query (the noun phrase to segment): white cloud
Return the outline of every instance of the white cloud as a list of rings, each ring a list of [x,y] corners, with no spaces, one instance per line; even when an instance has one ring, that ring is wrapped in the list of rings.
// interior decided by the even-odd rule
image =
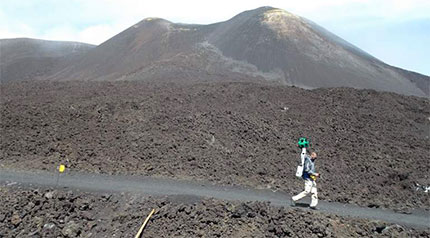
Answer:
[[[120,1],[112,0],[92,0],[93,6],[99,6],[103,5],[107,13],[111,15],[113,22],[120,22],[120,25],[130,26],[146,17],[160,17],[174,22],[207,24],[226,20],[243,11],[252,9],[263,6],[271,6],[281,8],[310,19],[323,26],[326,24],[335,24],[350,28],[362,28],[371,25],[408,21],[417,19],[430,17],[430,0],[323,0],[302,0],[298,1],[286,0],[258,0],[236,1],[227,0],[209,1],[194,0],[172,1],[168,1],[124,0]],[[123,29],[116,28],[118,32]]]
[[[118,25],[109,25],[104,24],[100,25],[97,25],[86,28],[83,30],[77,33],[78,34],[77,38],[80,39],[77,41],[85,42],[93,44],[99,44],[105,41],[110,38],[124,29],[124,26]]]
[[[173,22],[207,24],[226,20],[243,11],[263,6],[271,6],[281,8],[298,15],[308,18],[377,57],[397,65],[419,70],[423,73],[429,74],[428,67],[429,47],[415,47],[415,52],[411,45],[421,46],[423,42],[429,41],[423,35],[430,34],[430,29],[417,30],[413,34],[409,29],[412,22],[420,22],[424,28],[430,25],[430,0],[293,0],[249,0],[245,1],[223,0],[212,1],[190,0],[68,0],[0,0],[0,38],[26,37],[53,40],[77,41],[95,44],[99,44],[143,19],[147,17],[161,17]],[[378,41],[376,35],[381,34],[380,39],[398,39],[403,34],[410,34],[405,42],[400,39],[391,45]],[[400,52],[410,52],[415,55],[413,62],[408,64],[403,63],[405,56]],[[399,33],[397,27],[401,25],[407,30]]]
[[[16,24],[12,26],[10,25],[0,25],[0,39],[7,38],[12,38],[27,37],[31,37],[35,35],[37,35],[33,29],[33,28],[28,25],[20,23],[21,24]]]
[[[72,39],[74,39],[75,41],[77,33],[76,30],[70,27],[66,26],[61,26],[59,27],[58,27],[46,30],[41,36],[42,39],[57,40],[62,41],[66,41]]]
[[[348,27],[360,27],[388,22],[405,21],[422,18],[430,18],[430,0],[302,0],[298,1],[286,0],[254,0],[240,1],[224,0],[212,1],[190,0],[174,1],[160,0],[156,1],[150,0],[53,0],[30,0],[26,1],[0,1],[0,38],[24,36],[28,37],[81,41],[96,44],[100,43],[146,17],[160,17],[175,22],[207,24],[226,20],[243,11],[263,6],[270,6],[279,7],[312,20],[323,26],[336,24]]]

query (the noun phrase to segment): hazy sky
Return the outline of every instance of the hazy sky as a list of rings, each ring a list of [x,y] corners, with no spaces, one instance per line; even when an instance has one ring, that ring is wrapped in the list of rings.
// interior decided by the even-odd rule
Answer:
[[[160,17],[174,22],[206,24],[226,20],[243,11],[263,6],[271,6],[281,8],[309,19],[315,22],[374,56],[392,65],[430,75],[430,0],[301,0],[297,1],[283,0],[246,0],[242,1],[226,0],[209,1],[195,0],[150,0],[19,0],[0,0],[0,38],[27,37],[54,40],[64,40],[77,41],[95,44],[99,44],[132,25],[147,17]]]

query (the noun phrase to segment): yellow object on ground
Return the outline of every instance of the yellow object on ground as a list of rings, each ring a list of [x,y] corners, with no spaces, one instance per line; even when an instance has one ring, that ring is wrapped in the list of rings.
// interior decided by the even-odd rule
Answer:
[[[311,179],[314,181],[316,181],[317,177],[313,175],[310,175]]]
[[[62,165],[62,163],[59,167],[59,172],[62,173],[65,171],[65,165]]]
[[[140,238],[142,232],[145,226],[149,220],[151,216],[152,216],[155,211],[155,209],[152,209],[151,213],[148,216],[145,220],[144,223],[143,223],[135,237],[136,238]]]

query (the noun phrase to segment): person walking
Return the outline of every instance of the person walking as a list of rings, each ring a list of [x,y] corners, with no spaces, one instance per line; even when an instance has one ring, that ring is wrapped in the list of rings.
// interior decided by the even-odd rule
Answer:
[[[311,156],[307,155],[305,151],[302,179],[303,178],[305,182],[305,190],[297,195],[291,198],[291,202],[292,206],[295,206],[297,201],[303,198],[309,194],[311,194],[311,201],[310,208],[316,210],[316,207],[318,203],[317,188],[316,182],[316,178],[320,176],[320,174],[315,172],[315,162],[317,158],[317,154],[314,152],[311,153]]]

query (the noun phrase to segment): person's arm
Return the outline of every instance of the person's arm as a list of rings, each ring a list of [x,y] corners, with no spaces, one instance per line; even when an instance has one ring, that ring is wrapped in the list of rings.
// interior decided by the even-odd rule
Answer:
[[[311,172],[310,173],[315,176],[318,177],[319,177],[320,174],[315,171],[315,165],[313,164],[311,165],[312,169],[311,167]]]
[[[304,161],[304,171],[310,174],[311,174],[312,170],[310,160],[311,159],[307,156],[305,156]]]
[[[314,164],[310,162],[311,158],[307,157],[306,156],[305,163],[305,171],[310,174],[315,176],[319,176],[319,174],[315,172],[315,168]]]

